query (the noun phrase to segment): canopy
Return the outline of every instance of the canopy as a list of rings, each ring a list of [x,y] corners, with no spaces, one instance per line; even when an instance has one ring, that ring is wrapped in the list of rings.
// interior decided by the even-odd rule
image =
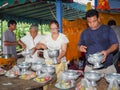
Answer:
[[[51,20],[56,19],[56,5],[55,1],[57,0],[0,0],[0,18],[1,20],[5,20],[14,19],[19,22],[34,23],[47,23]],[[63,15],[62,17],[68,20],[74,20],[78,18],[84,18],[85,16],[86,9],[86,5],[84,4],[79,3],[75,2],[73,1],[75,0],[62,0],[62,5]],[[114,5],[113,6],[111,11],[112,13],[112,10],[119,12],[120,12],[120,8],[119,10],[120,4],[120,0],[109,0],[110,2],[110,6]],[[93,0],[88,0],[91,1]],[[114,7],[116,6],[117,8]]]
[[[0,5],[2,5],[0,9],[0,19],[5,20],[14,19],[19,22],[36,23],[47,23],[51,20],[55,19],[56,17],[56,5],[55,0],[49,0],[51,1],[47,0],[48,1],[40,0],[18,0],[20,1],[16,0],[2,0],[2,2],[0,2]],[[63,18],[66,18],[68,20],[74,20],[79,17],[84,17],[84,13],[85,13],[83,9],[82,8],[82,7],[86,7],[83,5],[79,6],[79,4],[73,3],[64,3],[63,1],[62,5],[63,13]],[[73,7],[76,6],[81,7],[81,11],[76,9],[76,8]],[[68,0],[62,0],[65,1],[70,1]]]

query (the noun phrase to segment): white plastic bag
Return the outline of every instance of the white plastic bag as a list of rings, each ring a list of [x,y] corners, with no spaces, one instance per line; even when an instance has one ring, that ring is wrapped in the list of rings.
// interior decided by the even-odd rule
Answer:
[[[109,86],[108,85],[108,90],[120,90],[120,88],[117,80],[116,79],[112,79],[114,80],[111,80]]]
[[[77,86],[75,90],[97,90],[95,87],[91,86],[90,82],[85,78],[84,78],[82,79],[81,79],[80,83],[77,84]]]

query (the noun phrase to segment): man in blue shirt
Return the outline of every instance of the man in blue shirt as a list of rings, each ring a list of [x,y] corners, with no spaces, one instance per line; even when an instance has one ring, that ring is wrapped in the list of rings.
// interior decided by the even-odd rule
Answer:
[[[95,10],[90,10],[86,13],[86,17],[89,28],[88,28],[84,31],[83,32],[81,35],[80,40],[78,44],[79,45],[79,49],[81,52],[85,52],[86,62],[86,64],[85,71],[89,71],[92,70],[92,67],[88,66],[91,64],[87,61],[89,53],[90,54],[93,54],[99,52],[104,55],[104,58],[101,63],[103,64],[104,68],[97,70],[100,71],[102,73],[111,73],[116,72],[116,70],[113,64],[113,56],[112,52],[113,52],[118,49],[118,41],[115,33],[110,27],[103,25],[100,24],[100,22],[99,13]]]

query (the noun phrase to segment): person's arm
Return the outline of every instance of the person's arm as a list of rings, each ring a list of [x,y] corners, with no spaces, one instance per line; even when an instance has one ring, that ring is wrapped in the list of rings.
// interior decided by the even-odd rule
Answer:
[[[6,46],[13,46],[18,44],[17,41],[13,42],[5,41],[3,41],[3,44]]]
[[[118,49],[118,44],[113,44],[106,50],[101,51],[101,52],[104,56],[104,60],[103,58],[102,63],[105,62],[107,56],[111,53]]]
[[[47,49],[47,46],[44,44],[40,42],[36,44],[35,48],[38,49]]]
[[[18,40],[18,44],[21,45],[23,50],[27,47],[26,46],[21,40]]]
[[[58,62],[60,62],[60,59],[65,56],[67,49],[67,43],[66,43],[62,45],[61,51],[58,57],[57,58]]]
[[[83,45],[79,45],[81,46],[78,46],[78,50],[81,52],[87,52],[87,47]]]
[[[79,40],[78,45],[78,50],[81,52],[85,52],[83,53],[87,52],[87,47],[85,43],[86,33],[85,35],[82,31],[82,33]]]
[[[3,45],[6,46],[13,46],[17,45],[17,41],[12,42],[8,40],[12,37],[9,37],[9,36],[7,32],[4,32],[2,37]]]

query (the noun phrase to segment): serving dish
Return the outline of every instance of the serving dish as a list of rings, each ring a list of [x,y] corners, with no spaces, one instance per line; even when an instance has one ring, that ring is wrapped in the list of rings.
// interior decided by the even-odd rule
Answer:
[[[52,75],[55,73],[55,66],[51,65],[44,65],[42,69],[41,68],[42,73],[48,73]]]
[[[102,63],[100,62],[104,59],[104,55],[98,52],[97,53],[91,54],[88,56],[88,62],[92,64],[93,64],[93,69],[98,69],[103,67]]]
[[[68,84],[70,83],[59,84],[61,83],[57,83],[56,82],[55,87],[61,90],[69,90],[73,88],[75,86],[73,85]]]
[[[96,81],[97,83],[98,79],[99,81],[102,76],[99,72],[95,71],[87,71],[89,72],[84,72],[84,77],[88,79],[90,82],[92,86],[96,86],[97,85]]]
[[[25,73],[18,77],[21,79],[28,80],[32,79],[36,77],[36,73],[31,71],[29,71]]]
[[[45,74],[42,74],[39,76],[33,79],[35,82],[42,83],[46,83],[52,79],[52,76],[48,74],[44,73]]]
[[[82,74],[74,70],[65,70],[62,74],[62,79],[66,79],[66,78],[70,80],[75,80]]]

